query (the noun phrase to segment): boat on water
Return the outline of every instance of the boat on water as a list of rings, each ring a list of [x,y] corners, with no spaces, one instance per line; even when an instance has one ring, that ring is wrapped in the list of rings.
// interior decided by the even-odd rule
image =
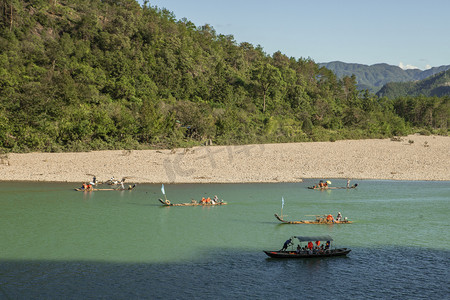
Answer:
[[[316,215],[316,219],[314,220],[310,220],[290,221],[284,220],[283,217],[275,213],[274,216],[275,214],[276,219],[277,219],[284,224],[324,224],[328,225],[339,224],[350,224],[354,222],[348,220],[346,216],[344,219],[338,220],[328,217],[331,215]]]
[[[347,186],[343,187],[331,187],[331,181],[328,181],[324,182],[323,180],[319,180],[321,181],[317,184],[313,186],[307,187],[308,189],[319,190],[338,189],[355,189],[358,185],[357,183],[351,186],[350,185],[350,180],[347,181]]]
[[[213,199],[209,198],[209,197],[205,199],[204,196],[201,201],[194,200],[190,200],[192,201],[188,203],[171,203],[171,201],[167,199],[165,191],[164,184],[162,184],[161,189],[161,191],[165,198],[165,200],[164,200],[160,198],[159,201],[161,203],[165,206],[211,206],[226,205],[227,203],[222,200],[218,199],[217,195],[215,195]]]
[[[329,187],[331,186],[320,187],[316,185],[314,186],[307,187],[308,189],[319,190],[340,189],[344,189],[348,190],[349,189],[353,189],[357,188],[358,184],[354,184],[354,185],[347,187]]]
[[[325,224],[329,225],[338,224],[348,224],[353,223],[346,218],[348,217],[342,218],[341,212],[338,212],[336,219],[330,214],[326,215],[312,215],[316,217],[316,219],[315,220],[311,220],[291,221],[287,221],[283,219],[283,209],[285,202],[284,197],[282,197],[281,214],[279,215],[275,213],[275,217],[281,222],[285,224]]]
[[[159,199],[160,202],[165,206],[212,206],[225,205],[228,203],[221,201],[223,200],[212,202],[201,202],[203,201],[198,202],[197,200],[191,200],[191,202],[187,203],[172,203],[168,200]]]
[[[73,190],[78,191],[84,192],[99,191],[118,191],[133,190],[136,186],[136,184],[132,185],[127,186],[129,187],[123,187],[121,186],[117,188],[95,188],[91,185],[85,186],[78,188],[76,188]]]
[[[113,177],[112,177],[108,180],[105,182],[105,184],[110,185],[122,185],[127,179],[134,178],[131,176],[124,176],[126,177],[121,178],[123,179],[117,180]]]
[[[98,188],[98,186],[104,184],[101,182],[97,181],[97,178],[95,174],[85,174],[93,177],[92,181],[83,183],[81,187],[80,188],[76,188],[73,190],[78,191],[86,192],[97,191],[116,191],[133,190],[136,186],[136,184],[130,185],[127,186],[129,187],[125,187],[124,183],[127,178],[133,178],[129,176],[121,178],[121,181],[117,181],[114,184],[120,185],[116,188]],[[115,178],[113,177],[105,183],[109,184],[107,185],[113,185],[109,182]]]
[[[280,250],[271,251],[263,250],[265,254],[272,258],[318,258],[327,257],[342,256],[346,256],[351,250],[347,248],[332,248],[331,243],[334,240],[329,236],[293,236],[285,242],[282,249]]]

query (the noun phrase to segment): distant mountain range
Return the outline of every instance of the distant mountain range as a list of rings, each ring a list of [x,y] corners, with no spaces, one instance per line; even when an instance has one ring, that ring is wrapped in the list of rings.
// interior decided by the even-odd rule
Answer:
[[[405,70],[397,66],[389,65],[384,63],[371,65],[358,64],[354,63],[347,63],[336,61],[332,62],[326,63],[319,63],[319,66],[324,67],[332,71],[340,78],[347,76],[355,75],[358,86],[361,89],[367,89],[372,92],[375,93],[379,92],[386,84],[396,82],[396,83],[403,82],[413,82],[420,81],[439,73],[450,69],[450,65],[435,67],[426,70],[414,69],[409,69]],[[414,88],[425,87],[424,85],[417,84]],[[450,80],[449,74],[445,76]]]
[[[395,98],[407,95],[408,96],[417,96],[421,95],[428,96],[433,96],[442,97],[440,96],[450,95],[450,70],[447,70],[434,75],[428,77],[422,80],[411,82],[394,82],[388,83],[381,88],[376,94],[381,97]]]

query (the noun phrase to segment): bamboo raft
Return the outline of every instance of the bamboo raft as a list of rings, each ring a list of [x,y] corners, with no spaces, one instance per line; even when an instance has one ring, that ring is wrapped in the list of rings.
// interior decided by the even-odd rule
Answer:
[[[313,186],[307,188],[309,189],[317,190],[321,190],[338,189],[344,189],[348,190],[349,189],[353,189],[357,188],[358,184],[355,184],[355,185],[347,187],[333,187],[327,186],[328,187],[323,187]]]
[[[165,206],[212,206],[225,205],[228,203],[224,202],[217,202],[213,204],[211,203],[200,203],[195,200],[193,200],[189,203],[172,203],[168,200],[159,199],[160,202]]]
[[[73,190],[78,191],[84,192],[99,191],[119,191],[132,190],[137,186],[135,185],[131,186],[128,186],[128,188],[124,188],[124,189],[120,187],[118,188],[90,188],[86,189],[80,188],[76,188]]]
[[[354,222],[346,220],[338,221],[327,221],[326,218],[318,218],[315,220],[311,220],[291,221],[287,221],[285,220],[277,214],[275,214],[275,217],[281,222],[285,224],[325,224],[329,225],[338,224],[350,224]]]

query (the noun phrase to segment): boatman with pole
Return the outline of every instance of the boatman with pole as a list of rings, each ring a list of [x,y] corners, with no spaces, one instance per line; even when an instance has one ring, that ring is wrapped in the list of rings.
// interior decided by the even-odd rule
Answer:
[[[292,244],[292,240],[291,238],[287,240],[286,240],[281,250],[279,251],[283,251],[287,250],[287,248]]]

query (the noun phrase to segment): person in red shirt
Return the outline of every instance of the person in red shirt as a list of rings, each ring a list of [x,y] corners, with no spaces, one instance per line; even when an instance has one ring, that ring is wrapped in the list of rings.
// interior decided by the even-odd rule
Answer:
[[[330,214],[329,214],[326,219],[327,219],[327,222],[333,222],[334,223],[335,222],[334,217]]]

